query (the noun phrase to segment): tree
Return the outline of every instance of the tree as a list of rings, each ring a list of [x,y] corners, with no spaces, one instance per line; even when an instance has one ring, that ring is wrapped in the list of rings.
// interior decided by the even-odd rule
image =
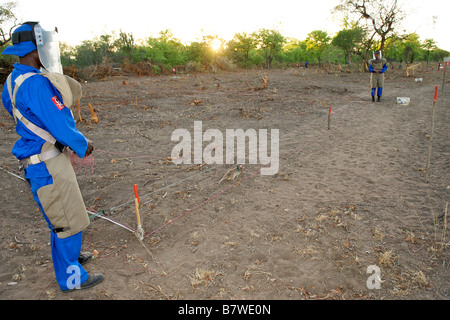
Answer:
[[[345,58],[345,63],[350,64],[353,53],[360,53],[360,49],[362,45],[363,41],[365,37],[365,32],[363,28],[356,25],[355,24],[352,28],[339,31],[337,35],[333,39],[331,43],[333,45],[340,48],[344,52]]]
[[[275,30],[261,29],[257,34],[258,44],[261,51],[262,51],[266,61],[268,69],[269,69],[276,54],[281,51],[286,40],[279,31]]]
[[[14,11],[16,8],[17,4],[14,0],[10,2],[7,2],[3,4],[0,4],[0,47],[1,47],[8,43],[11,39],[12,30],[18,25],[17,18],[15,15]]]
[[[283,49],[283,54],[281,55],[283,59],[283,61],[293,63],[291,62],[296,62],[296,63],[309,60],[307,48],[306,43],[305,41],[300,41],[296,39],[288,39],[286,44]]]
[[[216,61],[217,55],[218,57],[218,52],[215,52],[214,47],[217,41],[218,42],[222,45],[220,46],[223,50],[223,40],[219,39],[218,35],[203,35],[201,45],[202,43],[203,51],[202,62],[204,66],[206,66],[210,67],[214,65]]]
[[[229,54],[234,61],[245,67],[249,66],[250,60],[249,61],[250,52],[256,48],[257,42],[257,37],[255,33],[250,34],[244,33],[236,33],[233,39],[229,41],[227,46]]]
[[[114,58],[114,47],[112,37],[111,35],[105,34],[95,38],[92,40],[87,40],[83,41],[80,45],[76,46],[74,54],[75,58],[75,64],[79,67],[84,67],[92,65],[100,65],[107,60]]]
[[[387,40],[385,44],[385,48],[383,54],[384,56],[396,61],[403,61],[403,48],[402,44],[403,38],[398,36],[395,36],[388,39]]]
[[[400,22],[404,19],[404,14],[397,2],[397,0],[341,0],[341,4],[335,7],[335,12],[342,12],[346,14],[354,15],[358,18],[357,21],[364,19],[371,25],[374,35],[378,35],[380,42],[379,50],[384,50],[386,40],[392,35],[394,35],[395,31],[399,26]]]
[[[114,42],[114,46],[124,57],[128,58],[130,62],[134,62],[135,41],[132,33],[127,34],[121,30],[119,36],[119,38]]]
[[[401,46],[403,49],[403,59],[405,63],[412,63],[419,58],[421,49],[421,44],[419,40],[419,36],[415,33],[413,33],[405,36],[403,42],[402,40]]]
[[[319,66],[321,65],[321,60],[323,52],[326,50],[329,45],[331,39],[328,35],[326,31],[316,30],[314,30],[308,34],[306,41],[307,50],[312,52],[318,60]]]
[[[430,56],[431,52],[435,50],[437,48],[436,43],[433,39],[425,39],[423,43],[422,42],[422,47],[425,51],[426,61],[428,65],[430,58]]]
[[[73,61],[72,61],[75,57],[75,49],[65,42],[60,41],[59,44],[60,53],[61,57],[61,64],[65,67],[73,64]]]
[[[439,48],[438,48],[434,50],[432,54],[433,58],[433,60],[438,61],[444,60],[442,59],[445,57],[446,57],[450,56],[450,52]]]
[[[150,61],[153,64],[168,69],[174,66],[184,64],[185,60],[184,58],[185,48],[184,46],[178,39],[174,38],[173,34],[170,30],[160,31],[158,39],[151,37],[147,39],[147,46],[145,49],[147,53],[146,59]]]

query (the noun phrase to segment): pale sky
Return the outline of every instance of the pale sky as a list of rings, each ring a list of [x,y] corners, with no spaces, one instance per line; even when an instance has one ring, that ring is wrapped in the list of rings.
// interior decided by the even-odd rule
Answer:
[[[72,45],[80,44],[84,40],[90,40],[99,35],[122,31],[133,34],[135,39],[141,39],[151,36],[157,36],[160,31],[170,29],[175,37],[185,42],[199,40],[202,35],[217,35],[225,40],[230,40],[235,33],[256,31],[262,28],[272,29],[276,27],[284,36],[304,40],[309,32],[320,29],[328,32],[331,36],[341,29],[341,22],[334,19],[331,12],[340,0],[310,0],[306,1],[284,0],[227,0],[223,1],[213,0],[173,0],[169,1],[137,0],[116,1],[112,0],[77,0],[73,1],[37,0],[18,0],[17,16],[23,21],[39,21],[44,25],[57,26],[59,31],[59,39]],[[441,49],[450,51],[450,0],[398,0],[407,15],[402,27],[408,32],[417,32],[422,40],[433,38]]]

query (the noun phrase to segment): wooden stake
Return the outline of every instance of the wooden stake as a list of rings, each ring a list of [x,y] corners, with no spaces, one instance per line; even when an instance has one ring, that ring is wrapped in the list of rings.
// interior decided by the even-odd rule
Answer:
[[[91,104],[89,102],[88,105],[92,118],[92,119],[95,123],[99,123],[97,122],[99,121],[97,116],[94,111]]]
[[[328,117],[328,130],[330,130],[331,115],[331,107],[329,108]]]
[[[81,110],[80,99],[78,99],[78,111],[79,121],[82,122],[81,114]]]
[[[435,92],[433,105],[432,110],[432,116],[431,129],[429,145],[428,152],[427,162],[425,171],[426,171],[425,183],[426,182],[427,182],[429,167],[431,157],[433,138],[434,129],[435,117],[435,105],[437,100],[438,92],[438,86],[435,86]]]
[[[137,220],[137,225],[138,227],[141,226],[140,213],[139,208],[140,210],[140,205],[137,186],[136,184],[134,185],[135,201],[136,214]]]
[[[140,213],[140,204],[137,186],[138,185],[134,184],[135,202],[136,213],[137,223],[137,230],[136,237],[137,235],[138,239],[143,240],[144,236],[144,231],[141,224]]]
[[[140,215],[139,206],[140,206],[139,201],[136,197],[135,200],[136,213],[137,221],[137,226],[140,227],[141,227]]]

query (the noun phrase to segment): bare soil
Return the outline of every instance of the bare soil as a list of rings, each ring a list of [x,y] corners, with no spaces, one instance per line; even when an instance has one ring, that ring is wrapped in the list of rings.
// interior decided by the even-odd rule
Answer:
[[[91,289],[63,295],[56,284],[49,243],[49,231],[26,183],[15,176],[18,165],[10,150],[17,138],[12,120],[2,107],[0,114],[1,147],[0,194],[0,299],[62,300],[121,299],[181,300],[262,299],[284,300],[321,299],[431,299],[445,300],[449,298],[450,281],[446,206],[449,199],[450,137],[449,104],[450,84],[446,83],[442,93],[443,73],[430,64],[407,78],[404,70],[390,68],[387,73],[383,102],[371,103],[368,73],[298,68],[141,77],[120,76],[100,81],[83,83],[82,115],[77,127],[95,143],[94,166],[75,164],[78,180],[87,207],[136,230],[133,184],[138,184],[145,237],[141,243],[131,231],[97,216],[84,233],[83,250],[93,252],[95,257],[86,267],[88,271],[105,273],[105,282]],[[236,165],[174,164],[169,156],[176,143],[171,141],[172,132],[179,127],[193,132],[194,121],[202,121],[203,129],[218,129],[225,134],[226,129],[280,129],[280,160],[278,173],[271,176],[259,175],[260,165],[244,164],[244,172],[233,180],[219,182],[226,172]],[[425,172],[431,135],[433,97],[436,84],[441,87],[435,107],[435,123],[429,171]],[[368,289],[369,265],[380,268],[380,289]],[[93,122],[87,103],[92,105],[100,122]],[[397,104],[397,97],[410,97],[410,105]],[[331,107],[331,122],[328,130],[328,113]],[[72,110],[78,121],[77,106]]]

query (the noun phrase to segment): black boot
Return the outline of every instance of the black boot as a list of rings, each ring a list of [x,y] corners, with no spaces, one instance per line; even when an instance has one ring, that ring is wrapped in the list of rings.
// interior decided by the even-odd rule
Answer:
[[[372,96],[372,102],[375,102],[375,96]]]
[[[378,96],[377,101],[377,102],[381,102],[381,96]]]
[[[82,284],[81,284],[79,288],[70,289],[66,290],[60,290],[64,293],[72,292],[78,289],[79,290],[88,289],[93,287],[102,282],[104,279],[105,278],[103,274],[90,274],[87,280]]]
[[[92,254],[89,252],[82,252],[79,257],[78,260],[78,261],[82,266],[84,265],[91,260],[92,260]]]

